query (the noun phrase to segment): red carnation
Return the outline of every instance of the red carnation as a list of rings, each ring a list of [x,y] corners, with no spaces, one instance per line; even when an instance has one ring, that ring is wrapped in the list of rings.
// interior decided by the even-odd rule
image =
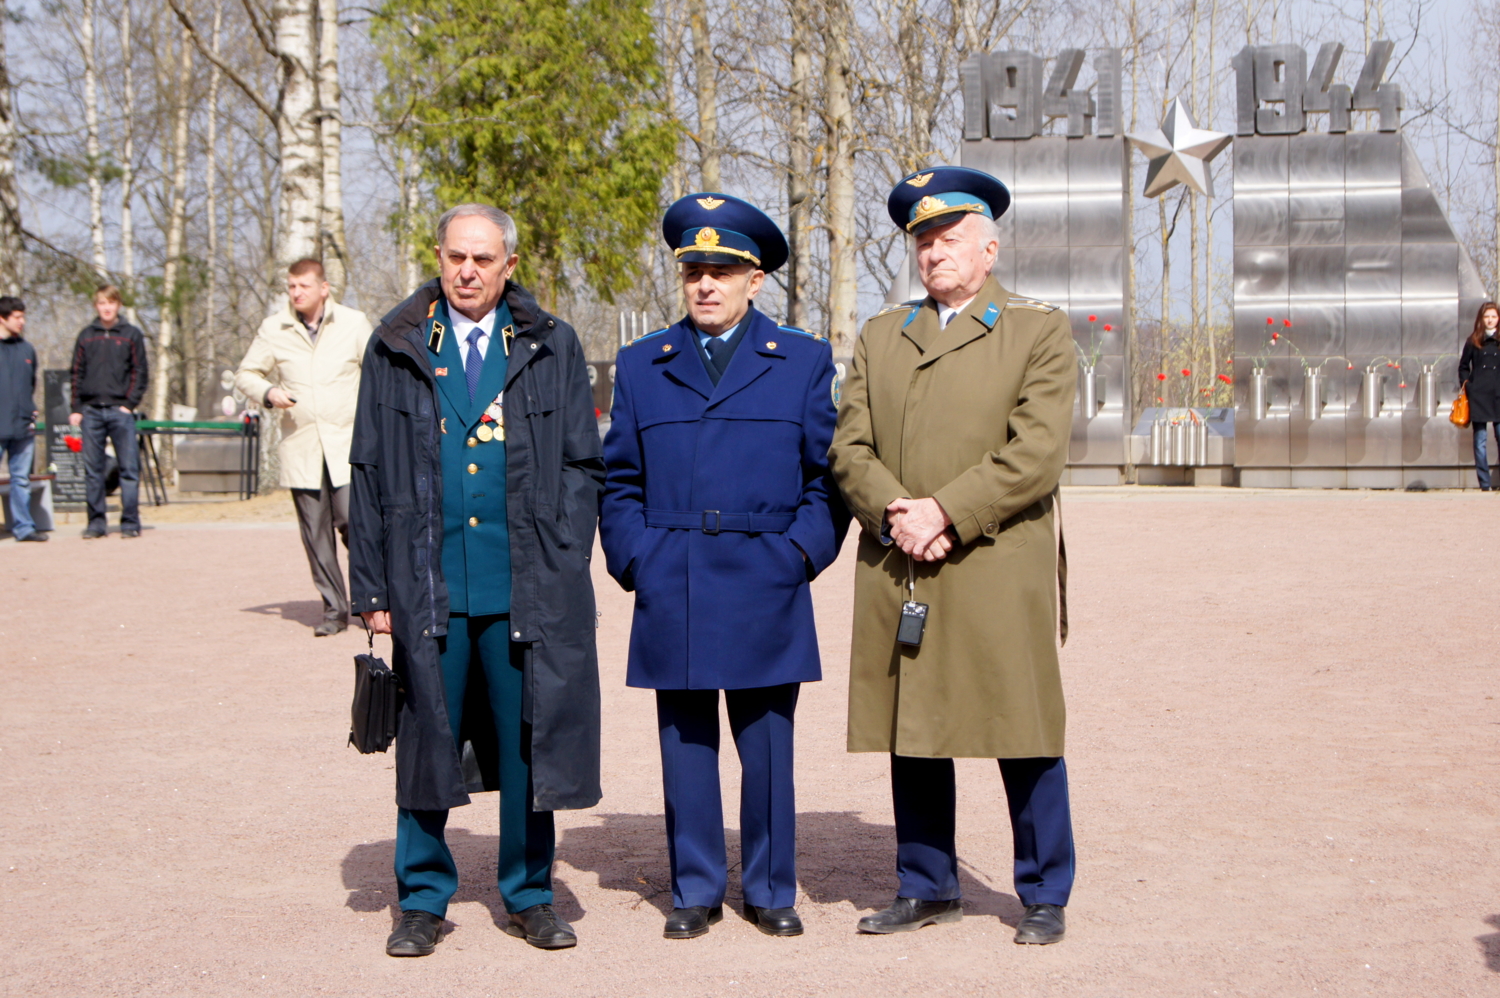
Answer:
[[[1351,363],[1347,365],[1346,370],[1352,370],[1354,365]]]
[[[1272,339],[1273,343],[1279,340],[1279,332],[1273,332]]]
[[[1092,323],[1096,321],[1097,317],[1095,314],[1090,314],[1088,317],[1088,321]]]
[[[1266,321],[1267,325],[1274,325],[1274,317],[1267,317]]]
[[[1191,375],[1191,370],[1187,368],[1181,369],[1181,374],[1186,377]]]
[[[1285,319],[1283,321],[1285,328],[1290,328],[1292,325],[1290,319]]]
[[[82,452],[83,444],[81,438],[74,436],[66,436],[65,443],[69,451],[76,453]]]
[[[1160,381],[1165,381],[1167,376],[1163,373],[1158,373],[1156,378]]]
[[[1105,324],[1103,328],[1106,332],[1112,331],[1112,326],[1109,324]]]
[[[1232,384],[1232,378],[1224,374],[1218,375],[1218,379],[1227,384]]]

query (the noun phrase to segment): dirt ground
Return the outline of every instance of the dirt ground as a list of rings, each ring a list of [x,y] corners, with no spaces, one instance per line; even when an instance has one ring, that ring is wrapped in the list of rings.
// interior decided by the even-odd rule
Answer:
[[[558,814],[557,904],[582,937],[576,950],[543,953],[501,933],[492,873],[498,821],[494,794],[454,813],[449,826],[464,880],[436,955],[397,961],[382,954],[394,911],[392,759],[346,748],[352,655],[365,646],[360,633],[313,639],[319,609],[291,523],[169,523],[147,508],[144,539],[83,542],[66,526],[49,545],[0,544],[7,610],[0,618],[0,895],[8,924],[0,995],[735,996],[997,994],[1076,996],[1235,995],[1494,995],[1500,992],[1500,857],[1495,654],[1500,574],[1490,495],[1126,490],[1071,490],[1063,503],[1071,560],[1073,635],[1062,656],[1070,710],[1068,754],[1079,861],[1066,941],[1051,947],[1015,947],[1008,822],[995,763],[959,763],[964,921],[895,937],[857,936],[855,919],[888,903],[895,888],[886,758],[843,752],[852,550],[815,586],[827,679],[804,689],[797,719],[803,938],[771,940],[734,915],[698,941],[664,941],[659,932],[669,897],[651,694],[622,685],[631,600],[599,571],[606,797],[596,809]],[[735,760],[725,741],[726,802],[737,797]]]

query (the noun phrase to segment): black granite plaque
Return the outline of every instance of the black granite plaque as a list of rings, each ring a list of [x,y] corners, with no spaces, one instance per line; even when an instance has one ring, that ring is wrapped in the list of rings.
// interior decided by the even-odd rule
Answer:
[[[48,369],[43,372],[46,432],[46,454],[47,470],[56,475],[53,485],[53,501],[55,510],[68,511],[85,509],[86,493],[83,455],[68,448],[66,438],[71,435],[76,436],[81,432],[70,427],[70,372],[65,369]]]

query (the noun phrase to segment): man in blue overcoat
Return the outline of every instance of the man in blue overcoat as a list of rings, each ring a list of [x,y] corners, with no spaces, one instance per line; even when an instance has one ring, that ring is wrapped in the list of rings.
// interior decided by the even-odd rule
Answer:
[[[599,694],[590,560],[603,468],[584,355],[575,332],[510,278],[518,262],[516,225],[492,205],[468,204],[449,209],[437,222],[439,279],[422,287],[384,318],[366,350],[351,453],[350,563],[352,599],[373,632],[393,634],[394,666],[405,689],[396,738],[397,829],[394,862],[401,916],[385,947],[392,957],[431,954],[459,876],[444,836],[450,808],[469,803],[472,791],[501,791],[497,884],[509,916],[504,930],[542,949],[570,948],[577,935],[553,908],[554,810],[592,807],[599,799]]]
[[[718,763],[720,689],[743,770],[740,816],[744,915],[767,934],[789,936],[803,932],[795,907],[795,805],[793,789],[793,715],[801,683],[822,678],[809,582],[834,561],[848,520],[829,478],[827,454],[836,418],[836,375],[828,342],[767,318],[752,305],[764,282],[787,258],[787,241],[769,217],[745,201],[718,193],[700,193],[678,200],[664,216],[663,233],[679,264],[688,317],[621,350],[617,360],[612,424],[603,446],[607,472],[599,530],[610,574],[636,597],[627,684],[656,690],[674,907],[664,933],[667,938],[699,937],[721,918],[727,875]]]

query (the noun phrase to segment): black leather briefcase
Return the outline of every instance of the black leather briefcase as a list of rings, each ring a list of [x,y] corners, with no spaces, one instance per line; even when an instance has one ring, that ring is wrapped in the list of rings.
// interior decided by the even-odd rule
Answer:
[[[373,633],[366,631],[370,641],[370,652],[355,656],[355,685],[349,741],[360,753],[386,752],[396,735],[397,719],[402,691],[398,677],[383,660],[373,654]]]

